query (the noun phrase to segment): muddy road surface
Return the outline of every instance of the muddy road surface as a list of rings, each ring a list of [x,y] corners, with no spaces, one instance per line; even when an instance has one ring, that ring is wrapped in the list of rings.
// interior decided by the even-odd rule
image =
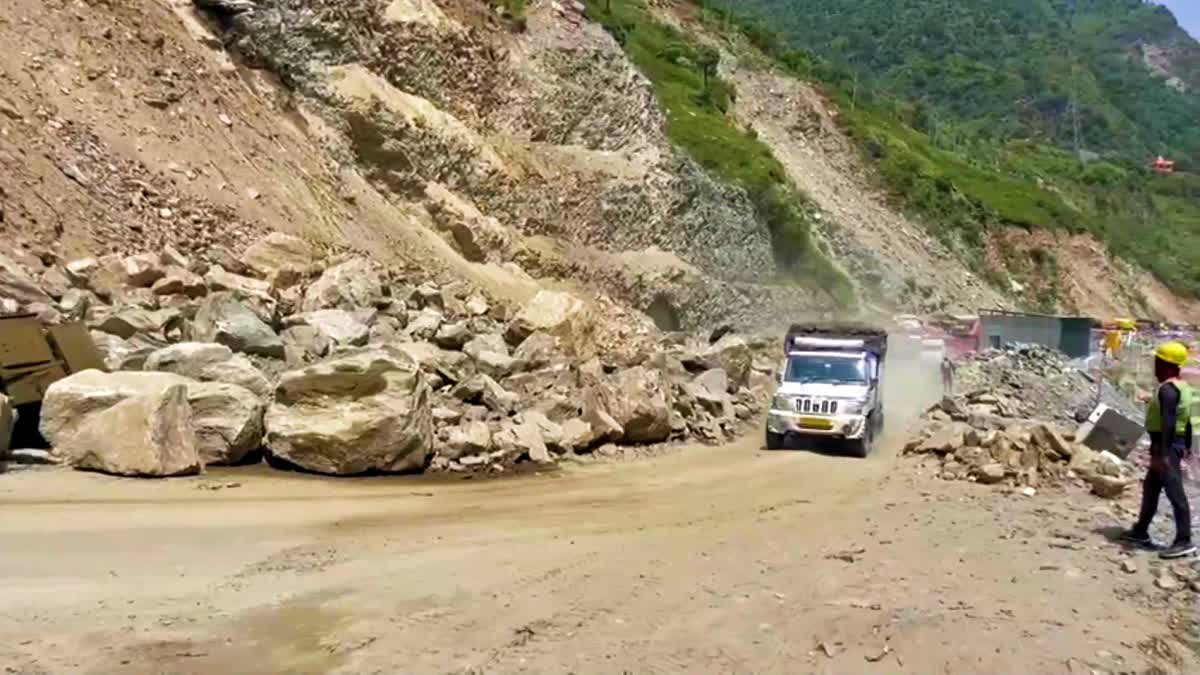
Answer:
[[[0,638],[0,661],[13,673],[703,673],[1063,673],[1162,670],[1185,672],[1196,664],[1169,647],[1165,614],[1129,600],[1113,546],[1093,529],[1118,518],[1097,502],[1077,506],[935,481],[898,458],[895,432],[866,460],[806,451],[763,452],[757,434],[723,447],[696,447],[653,459],[575,466],[555,473],[502,480],[438,482],[402,479],[328,479],[256,469],[217,469],[198,479],[136,481],[58,470],[0,475]]]

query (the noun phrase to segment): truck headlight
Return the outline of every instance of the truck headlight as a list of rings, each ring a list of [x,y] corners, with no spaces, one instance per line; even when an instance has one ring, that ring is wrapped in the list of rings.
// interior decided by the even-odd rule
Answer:
[[[858,415],[862,414],[867,402],[865,401],[845,401],[840,407],[841,413],[847,415]]]
[[[791,397],[782,395],[777,395],[773,397],[771,407],[774,410],[783,410],[790,411],[794,410],[793,400]]]

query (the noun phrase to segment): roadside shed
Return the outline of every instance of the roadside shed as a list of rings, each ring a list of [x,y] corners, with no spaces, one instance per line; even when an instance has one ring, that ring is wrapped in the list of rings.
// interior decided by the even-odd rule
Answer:
[[[999,348],[1009,343],[1027,343],[1038,344],[1057,349],[1073,358],[1088,357],[1091,352],[1091,333],[1092,319],[1085,317],[1071,317],[997,310],[980,312],[981,330],[980,339],[981,347]]]

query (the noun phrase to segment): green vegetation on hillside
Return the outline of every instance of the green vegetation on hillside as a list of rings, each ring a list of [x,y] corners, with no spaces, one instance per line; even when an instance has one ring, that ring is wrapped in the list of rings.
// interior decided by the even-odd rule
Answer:
[[[1118,254],[1146,268],[1177,292],[1200,296],[1200,176],[1186,173],[1164,178],[1145,169],[1147,144],[1171,141],[1188,153],[1200,151],[1200,125],[1183,125],[1177,113],[1195,103],[1151,76],[1141,63],[1123,61],[1100,75],[1106,99],[1105,124],[1092,124],[1081,107],[1081,134],[1093,148],[1107,150],[1101,162],[1094,154],[1086,163],[1064,149],[1056,127],[1038,127],[1045,119],[1000,114],[999,102],[1014,94],[998,66],[986,71],[945,50],[965,50],[975,54],[1007,53],[1013,35],[1053,31],[1060,2],[1000,3],[1011,10],[989,24],[978,17],[1001,0],[947,4],[941,0],[824,0],[745,0],[732,15],[722,8],[729,0],[695,0],[710,27],[740,30],[760,50],[801,78],[822,82],[841,113],[840,119],[874,165],[886,187],[922,217],[932,231],[978,263],[987,230],[999,224],[1092,233]],[[855,11],[881,20],[874,28],[881,45],[899,45],[908,50],[900,55],[875,55],[884,75],[874,75],[850,61],[840,62],[792,45],[815,32],[826,31],[810,45],[851,52],[866,39],[854,27],[868,24]],[[1123,7],[1131,21],[1161,21],[1159,11],[1127,0],[1076,0],[1087,21],[1076,18],[1075,30],[1108,35],[1117,31],[1115,13]],[[1047,78],[1074,70],[1044,50],[1033,49],[1005,67],[1037,71]],[[968,45],[956,46],[924,37],[946,33],[945,23],[963,15],[979,19]],[[894,68],[920,77],[922,95],[916,98],[906,83],[888,74]],[[1119,139],[1092,139],[1130,125],[1135,116],[1146,125]],[[1172,152],[1187,168],[1189,155]],[[782,38],[775,28],[795,31]],[[945,9],[946,15],[928,14],[935,8]]]
[[[1136,0],[857,0],[713,0],[707,4],[728,8],[767,24],[787,47],[803,48],[859,76],[857,86],[913,103],[917,129],[930,134],[952,134],[961,140],[984,139],[995,142],[1024,139],[1074,148],[1077,118],[1080,147],[1144,162],[1156,154],[1169,154],[1192,165],[1200,160],[1200,95],[1178,92],[1150,73],[1142,59],[1142,45],[1175,45],[1173,52],[1183,65],[1200,56],[1200,47],[1179,29],[1168,9]]]
[[[739,128],[727,113],[733,91],[715,74],[719,54],[694,42],[673,28],[656,22],[641,0],[591,0],[587,3],[589,16],[605,27],[622,46],[633,63],[652,83],[660,106],[666,115],[668,137],[705,168],[722,179],[746,189],[758,215],[771,229],[777,260],[798,281],[826,289],[834,298],[850,300],[850,283],[815,246],[811,234],[806,198],[790,183],[783,168],[767,146],[752,133]]]

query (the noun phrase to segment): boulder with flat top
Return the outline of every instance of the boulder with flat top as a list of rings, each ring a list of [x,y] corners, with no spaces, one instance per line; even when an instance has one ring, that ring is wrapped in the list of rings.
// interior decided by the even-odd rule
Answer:
[[[272,455],[309,471],[334,475],[349,475],[370,472],[405,472],[422,470],[432,456],[434,443],[429,386],[416,361],[403,351],[389,346],[346,351],[309,367],[284,373],[276,389],[276,396],[266,415],[266,446]]]

